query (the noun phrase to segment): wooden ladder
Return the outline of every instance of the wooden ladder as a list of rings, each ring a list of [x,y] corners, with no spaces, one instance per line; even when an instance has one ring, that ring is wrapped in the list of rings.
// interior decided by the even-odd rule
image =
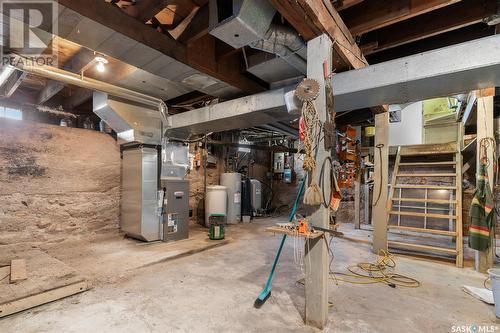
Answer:
[[[398,241],[388,241],[388,248],[398,248],[417,252],[422,251],[455,256],[456,267],[463,267],[462,201],[462,159],[460,148],[456,143],[434,145],[429,144],[409,146],[399,146],[397,154],[389,194],[388,207],[388,231],[392,230],[401,232],[402,237],[408,232],[415,233],[421,236],[430,235],[451,237],[455,241],[454,248],[428,245]],[[428,228],[428,219],[434,220],[434,226],[442,221],[448,221],[448,227]],[[404,190],[408,191],[423,190],[425,194],[421,196],[401,196]],[[404,225],[407,218],[423,218],[423,226],[418,222],[412,221],[413,226]],[[446,185],[431,184],[438,176],[453,184]],[[454,172],[436,172],[442,168],[454,168]],[[448,210],[450,214],[435,213],[429,212],[433,210]],[[425,180],[419,184],[409,181],[413,179]],[[397,223],[390,224],[394,217],[398,218]],[[442,194],[448,194],[448,198],[441,198]],[[407,179],[406,183],[399,180]],[[448,205],[448,208],[443,208],[443,205]]]

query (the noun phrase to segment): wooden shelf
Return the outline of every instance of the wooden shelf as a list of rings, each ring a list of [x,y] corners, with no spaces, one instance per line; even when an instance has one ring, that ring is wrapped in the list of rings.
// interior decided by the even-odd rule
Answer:
[[[394,215],[404,216],[423,217],[433,218],[450,219],[457,219],[457,216],[455,215],[436,214],[430,213],[407,212],[404,212],[390,211],[389,214]]]
[[[393,225],[389,225],[388,228],[391,229],[397,230],[414,232],[421,233],[426,233],[439,235],[456,237],[456,232],[452,231],[441,230],[433,229],[429,229],[410,227]]]
[[[285,228],[279,227],[269,227],[265,229],[267,233],[268,232],[276,234],[285,234],[289,236],[299,236],[304,237],[310,239],[315,239],[319,237],[323,236],[324,232],[318,231],[313,231],[306,235],[302,234],[298,234],[297,232],[289,230]]]
[[[448,248],[444,248],[432,246],[406,243],[402,242],[388,241],[388,244],[390,247],[405,248],[413,250],[430,251],[440,252],[454,255],[458,254],[456,249]]]

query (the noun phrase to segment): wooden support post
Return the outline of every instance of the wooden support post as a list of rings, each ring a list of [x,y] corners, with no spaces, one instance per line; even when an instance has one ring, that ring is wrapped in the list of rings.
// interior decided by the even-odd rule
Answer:
[[[355,229],[360,229],[360,194],[361,190],[360,181],[360,176],[357,176],[357,177],[354,183],[354,225]]]
[[[388,173],[388,168],[389,158],[388,160],[389,144],[388,139],[389,115],[388,111],[375,115],[375,126],[376,130],[375,137],[374,167],[373,210],[372,208],[373,220],[373,252],[378,254],[380,250],[387,250],[387,231],[388,213],[387,209]]]
[[[328,316],[328,282],[329,272],[327,243],[323,237],[306,241],[304,261],[306,270],[305,277],[305,320],[306,324],[322,329],[325,327]],[[325,122],[327,113],[325,96],[323,69],[323,61],[326,61],[331,68],[332,60],[332,43],[329,37],[324,34],[308,42],[308,59],[314,59],[314,61],[308,61],[308,77],[317,80],[320,84],[320,93],[315,102],[315,105],[319,115],[320,121]],[[317,209],[309,216],[309,222],[314,225],[325,228],[329,228],[329,210],[322,205],[314,208]],[[319,170],[325,158],[329,156],[329,152],[325,151],[323,143],[318,144],[318,150],[316,158],[318,169],[315,175],[309,175],[309,179],[315,176],[319,184]],[[321,183],[324,188],[325,193],[330,193],[329,180],[326,180]]]
[[[478,91],[477,108],[477,172],[479,172],[480,160],[480,143],[483,138],[494,137],[493,119],[494,103],[494,96],[480,97],[485,95]],[[485,273],[489,268],[493,267],[494,261],[494,255],[495,245],[493,240],[488,250],[484,251],[475,251],[475,268],[478,272]],[[493,147],[488,148],[488,158],[490,163],[487,169],[491,188],[493,189]]]
[[[372,224],[370,214],[370,193],[369,184],[365,184],[363,185],[364,195],[364,218],[365,224]]]

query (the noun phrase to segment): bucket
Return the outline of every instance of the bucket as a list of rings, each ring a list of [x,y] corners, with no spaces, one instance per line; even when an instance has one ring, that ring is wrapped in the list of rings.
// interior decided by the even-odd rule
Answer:
[[[219,225],[211,224],[209,228],[209,239],[212,240],[223,240],[225,237],[225,229],[224,225]]]
[[[488,270],[489,277],[491,281],[492,288],[494,301],[495,305],[495,313],[497,318],[500,318],[500,268],[492,268]]]

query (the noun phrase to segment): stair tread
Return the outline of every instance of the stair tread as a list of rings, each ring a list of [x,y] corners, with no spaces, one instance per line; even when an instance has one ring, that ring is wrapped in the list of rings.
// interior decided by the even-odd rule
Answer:
[[[458,234],[454,231],[441,230],[433,229],[429,229],[410,227],[393,225],[389,225],[388,227],[389,229],[393,229],[405,231],[418,232],[423,233],[427,233],[446,236],[452,236],[454,237]]]
[[[425,202],[429,203],[448,204],[457,204],[457,200],[453,200],[433,199],[413,198],[392,198],[392,201],[411,202]]]
[[[448,186],[432,185],[428,185],[410,184],[399,184],[395,185],[395,188],[408,189],[439,189],[456,190],[457,187],[455,186]]]
[[[400,162],[399,165],[402,166],[423,166],[450,165],[456,165],[456,162],[454,161],[441,161],[439,162]]]
[[[435,218],[450,219],[457,219],[457,216],[455,215],[435,214],[433,213],[420,213],[416,212],[400,211],[402,212],[394,211],[390,211],[389,214],[394,215],[406,216],[425,217]]]
[[[454,150],[444,150],[442,151],[413,151],[403,152],[402,151],[401,156],[409,156],[428,155],[438,155],[451,154],[455,154],[458,152]]]
[[[398,172],[397,177],[455,177],[458,175],[455,173],[399,173]]]
[[[388,245],[391,246],[396,247],[400,247],[414,249],[424,250],[437,251],[446,253],[451,254],[457,254],[457,250],[455,249],[449,248],[445,248],[432,246],[416,244],[404,243],[405,242],[388,241]]]

